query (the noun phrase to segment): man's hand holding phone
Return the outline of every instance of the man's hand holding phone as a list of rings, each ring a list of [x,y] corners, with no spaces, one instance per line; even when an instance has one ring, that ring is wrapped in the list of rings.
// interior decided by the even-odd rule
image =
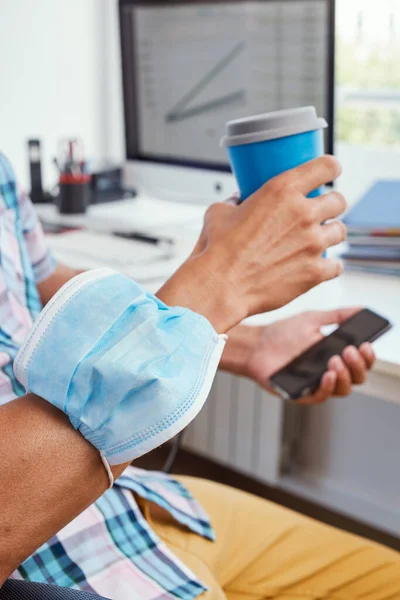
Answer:
[[[340,325],[345,323],[360,312],[360,307],[324,312],[310,312],[298,315],[288,319],[277,322],[265,328],[254,328],[245,369],[242,373],[256,380],[268,391],[274,391],[270,383],[270,379],[273,375],[315,344],[325,339],[320,328],[331,325]],[[353,386],[365,383],[368,372],[373,366],[375,362],[375,355],[370,343],[366,343],[357,348],[349,345],[340,355],[333,356],[328,362],[327,369],[321,380],[319,387],[311,393],[298,400],[302,404],[307,405],[322,404],[330,398],[335,396],[344,397],[350,394]]]
[[[348,315],[347,319],[339,323],[339,327],[330,335],[322,338],[273,375],[270,379],[271,388],[277,393],[287,400],[295,400],[307,398],[311,394],[315,394],[319,387],[327,384],[326,380],[331,370],[344,377],[345,371],[339,369],[341,357],[352,375],[354,383],[364,383],[363,367],[369,368],[370,344],[391,329],[391,324],[387,319],[368,309],[364,309]]]

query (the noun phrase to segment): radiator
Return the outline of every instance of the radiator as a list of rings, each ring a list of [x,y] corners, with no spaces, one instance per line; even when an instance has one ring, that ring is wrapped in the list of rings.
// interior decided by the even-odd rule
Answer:
[[[276,485],[282,473],[289,468],[297,437],[297,413],[296,408],[269,394],[251,381],[221,372],[217,377],[211,394],[203,410],[187,430],[184,443],[185,448],[212,460],[270,485]]]

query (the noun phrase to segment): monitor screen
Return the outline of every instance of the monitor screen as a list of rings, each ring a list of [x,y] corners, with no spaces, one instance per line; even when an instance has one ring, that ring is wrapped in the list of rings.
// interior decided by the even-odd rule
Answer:
[[[179,2],[168,0],[164,2],[121,0],[121,20],[127,149],[129,158],[220,169],[229,169],[226,151],[219,146],[226,121],[238,118],[281,109],[310,105],[316,106],[319,114],[333,124],[333,76],[334,0],[195,1]],[[331,129],[327,141],[327,151],[333,151],[333,134]]]

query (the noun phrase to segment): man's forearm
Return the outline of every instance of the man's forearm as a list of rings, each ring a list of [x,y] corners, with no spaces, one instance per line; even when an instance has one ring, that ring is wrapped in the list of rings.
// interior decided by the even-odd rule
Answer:
[[[206,317],[218,334],[225,334],[237,321],[236,314],[230,305],[230,294],[222,294],[220,287],[208,270],[211,266],[208,260],[203,260],[190,260],[183,264],[176,274],[167,281],[157,294],[159,299],[169,306],[180,306],[191,310]]]
[[[11,575],[16,568],[37,549],[81,513],[105,492],[109,484],[107,475],[97,450],[88,443],[79,432],[75,431],[65,415],[43,400],[31,394],[0,407],[1,436],[0,441],[1,470],[0,477],[0,584]],[[119,477],[128,465],[113,469],[114,478]]]

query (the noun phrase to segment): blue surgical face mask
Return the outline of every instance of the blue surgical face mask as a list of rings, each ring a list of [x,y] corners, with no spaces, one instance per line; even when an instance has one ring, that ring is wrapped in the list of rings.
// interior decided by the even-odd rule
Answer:
[[[135,459],[169,440],[190,423],[199,412],[208,397],[225,344],[226,336],[218,336],[205,318],[186,309],[168,307],[133,281],[108,269],[100,269],[78,276],[63,287],[44,310],[35,325],[27,342],[18,354],[14,367],[17,379],[25,386],[26,390],[43,398],[66,414],[75,428],[104,455],[110,465],[121,464]]]

